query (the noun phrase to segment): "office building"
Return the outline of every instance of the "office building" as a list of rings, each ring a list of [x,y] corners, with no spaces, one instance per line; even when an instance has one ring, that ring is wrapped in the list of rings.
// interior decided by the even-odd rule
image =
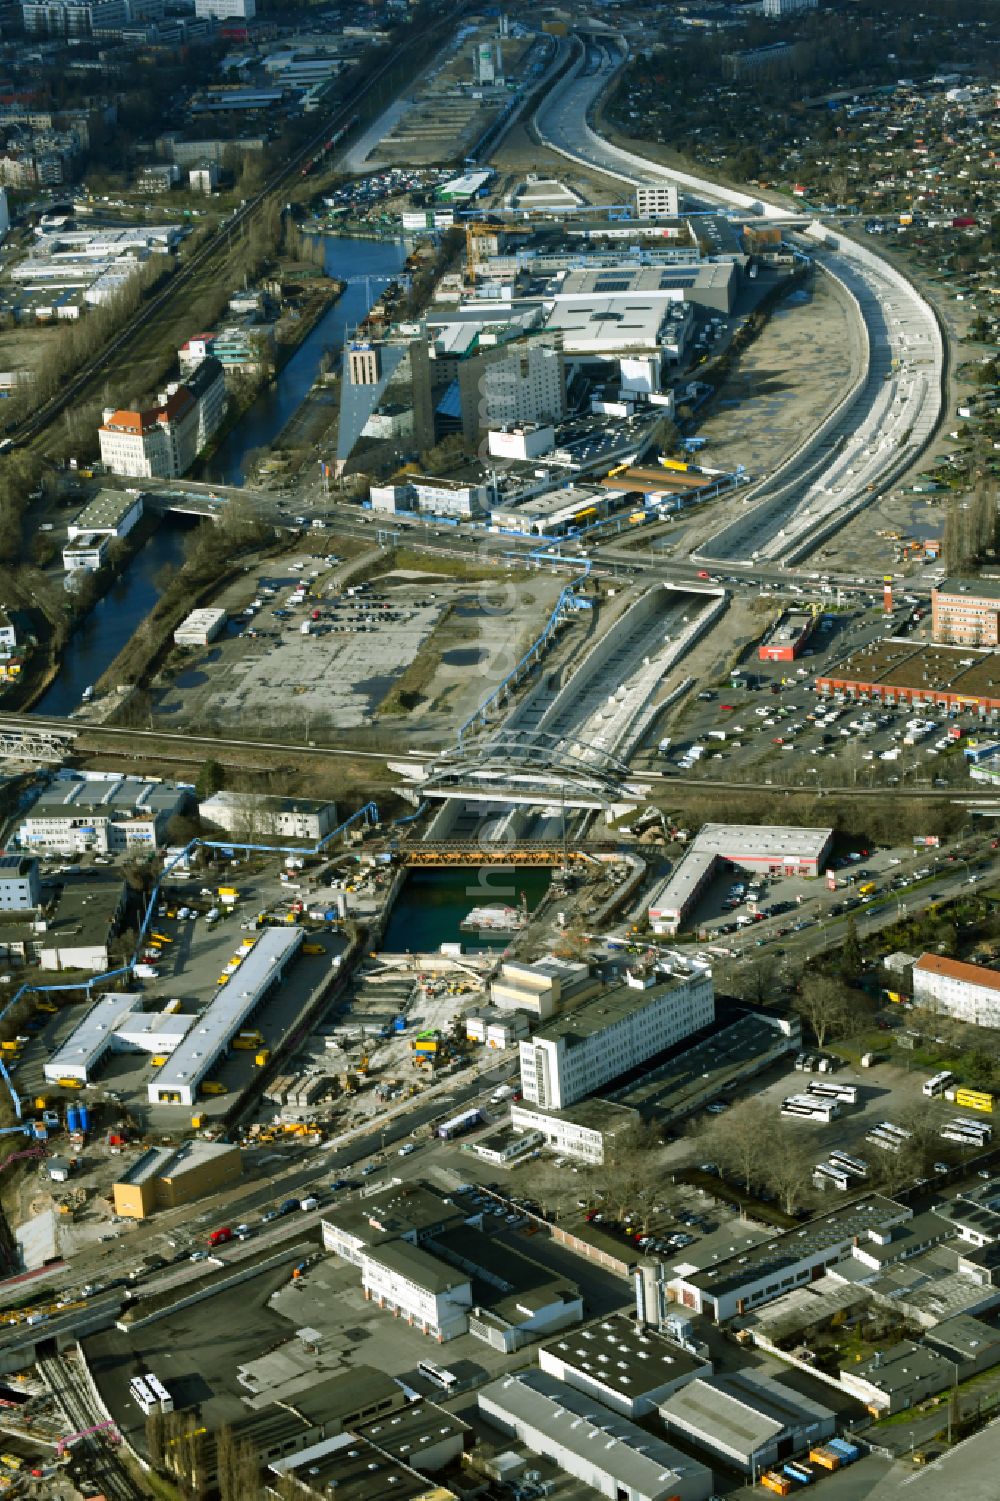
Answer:
[[[932,635],[935,641],[944,644],[991,648],[1000,647],[1000,580],[952,577],[943,581],[931,591]]]
[[[774,18],[810,10],[817,9],[818,0],[762,0],[762,12],[766,17]]]
[[[523,1011],[539,1021],[545,1022],[559,1010],[571,1004],[576,1004],[600,992],[603,985],[599,975],[591,973],[590,965],[551,956],[533,962],[510,960],[502,961],[499,972],[490,983],[489,996],[492,1005],[501,1009]]]
[[[195,0],[195,14],[197,18],[219,21],[242,20],[254,19],[256,13],[255,0]]]
[[[614,1501],[707,1501],[713,1490],[712,1471],[630,1421],[613,1413],[589,1395],[578,1391],[544,1371],[530,1369],[498,1380],[479,1390],[478,1404],[481,1415],[502,1431],[513,1436],[533,1452],[548,1458],[563,1472]]]
[[[336,825],[336,804],[322,800],[226,791],[220,791],[199,803],[199,813],[202,820],[230,834],[291,839],[315,843],[326,837]]]
[[[205,359],[184,383],[171,383],[160,396],[156,406],[144,409],[105,409],[103,422],[99,430],[102,463],[114,474],[140,478],[176,478],[184,474],[221,424],[225,412],[226,398],[223,368],[216,359]]]
[[[912,967],[914,1004],[976,1025],[995,1028],[1000,1027],[1000,970],[950,959],[938,954],[924,953]]]
[[[524,1102],[552,1110],[564,1109],[714,1021],[714,995],[710,970],[694,961],[688,968],[674,972],[629,973],[624,984],[608,987],[593,998],[551,1019],[532,1039],[520,1043],[521,1088]]]
[[[129,14],[126,0],[22,0],[21,7],[25,31],[30,35],[42,35],[78,39],[91,37],[97,32],[121,29],[128,24]]]
[[[38,861],[34,858],[13,854],[0,857],[0,910],[11,911],[35,909],[40,905],[41,889]]]
[[[672,219],[678,216],[678,190],[675,184],[664,182],[636,186],[635,194],[636,211],[639,218],[653,220],[667,218]]]
[[[833,828],[706,824],[689,847],[687,854],[649,901],[649,921],[655,933],[676,933],[706,887],[727,864],[745,872],[814,877],[820,874],[832,843]]]
[[[566,412],[565,367],[563,355],[554,339],[532,338],[515,342],[484,345],[458,362],[457,373],[463,436],[467,451],[477,451],[489,430],[531,424],[541,427],[561,421]]]
[[[80,534],[62,549],[62,558],[64,570],[69,574],[76,572],[96,572],[103,566],[107,558],[112,538],[107,532],[94,534],[84,533]]]
[[[105,536],[111,539],[121,539],[131,531],[143,516],[143,496],[103,489],[84,508],[67,528],[67,535],[70,542],[85,536]]]
[[[60,773],[40,794],[18,828],[17,840],[25,849],[69,854],[90,852],[99,853],[138,850],[154,851],[163,845],[169,820],[187,804],[188,792],[171,783],[107,773]]]
[[[241,1156],[239,1146],[196,1140],[184,1143],[180,1148],[152,1148],[142,1154],[113,1186],[114,1212],[126,1218],[138,1220],[147,1218],[157,1210],[175,1208],[224,1189],[239,1181],[241,1174]]]

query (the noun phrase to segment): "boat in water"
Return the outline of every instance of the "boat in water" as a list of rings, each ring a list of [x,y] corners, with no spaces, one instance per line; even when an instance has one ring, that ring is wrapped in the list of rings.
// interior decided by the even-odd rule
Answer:
[[[473,908],[460,923],[460,929],[464,931],[493,932],[515,932],[524,928],[528,921],[527,904],[523,903],[516,907],[503,904],[493,904]]]

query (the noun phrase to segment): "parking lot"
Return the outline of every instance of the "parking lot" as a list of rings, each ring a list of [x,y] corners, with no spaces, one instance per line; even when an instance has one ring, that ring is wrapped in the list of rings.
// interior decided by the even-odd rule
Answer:
[[[291,729],[304,738],[322,740],[341,731],[371,725],[379,713],[408,713],[428,722],[424,727],[437,736],[476,708],[487,682],[498,682],[538,631],[558,592],[558,581],[542,576],[519,586],[512,604],[508,590],[494,597],[480,585],[413,570],[397,570],[367,582],[348,584],[336,565],[305,554],[257,581],[255,594],[234,615],[225,634],[210,645],[173,655],[170,672],[162,674],[153,711],[159,726],[173,730],[213,727],[242,733],[251,721],[260,735]],[[496,630],[498,612],[504,615],[503,630]]]

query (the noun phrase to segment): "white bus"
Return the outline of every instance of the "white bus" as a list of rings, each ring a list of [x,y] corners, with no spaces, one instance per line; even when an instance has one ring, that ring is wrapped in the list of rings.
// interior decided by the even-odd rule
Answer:
[[[989,1138],[975,1136],[954,1126],[945,1126],[939,1133],[940,1139],[957,1143],[970,1150],[978,1150],[989,1144]]]
[[[419,1374],[443,1391],[450,1392],[454,1389],[457,1383],[457,1377],[450,1371],[436,1365],[428,1360],[421,1360],[418,1364],[417,1369]]]
[[[902,1143],[911,1138],[913,1133],[909,1130],[893,1123],[887,1121],[880,1123],[877,1129]]]
[[[821,1162],[816,1165],[813,1174],[813,1182],[818,1187],[827,1187],[831,1186],[841,1191],[848,1191],[851,1181],[848,1173],[829,1162]]]
[[[168,1413],[174,1411],[174,1402],[167,1389],[154,1373],[146,1372],[144,1379],[146,1384],[162,1413]]]
[[[135,1377],[130,1382],[129,1390],[132,1398],[143,1412],[144,1416],[148,1416],[158,1403],[143,1377]]]
[[[857,1104],[858,1089],[856,1085],[844,1082],[835,1081],[831,1079],[810,1080],[807,1088],[807,1092],[822,1098],[835,1099],[844,1103]]]
[[[988,1140],[992,1138],[993,1130],[991,1123],[981,1120],[974,1120],[962,1117],[955,1117],[947,1124],[961,1130],[979,1136],[983,1136]]]
[[[836,1166],[859,1178],[867,1178],[869,1171],[868,1164],[863,1159],[852,1157],[843,1152],[836,1150],[829,1153],[829,1161]]]
[[[865,1136],[866,1142],[877,1147],[882,1150],[898,1153],[901,1147],[900,1140],[877,1128]]]
[[[928,1098],[932,1098],[942,1095],[946,1089],[952,1086],[956,1081],[953,1073],[946,1070],[941,1072],[924,1082],[922,1089],[923,1095]]]

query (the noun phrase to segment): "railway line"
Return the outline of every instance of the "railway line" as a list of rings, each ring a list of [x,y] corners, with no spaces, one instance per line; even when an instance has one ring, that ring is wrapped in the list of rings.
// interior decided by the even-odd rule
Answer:
[[[135,1501],[135,1485],[107,1436],[111,1429],[89,1432],[107,1421],[105,1413],[98,1407],[83,1375],[65,1355],[41,1355],[36,1364],[41,1378],[67,1420],[69,1432],[81,1435],[74,1444],[74,1453],[79,1457],[83,1451],[85,1465],[90,1462],[93,1479],[98,1480],[104,1493],[113,1501]]]
[[[167,285],[141,306],[125,327],[65,382],[59,391],[28,414],[4,441],[5,450],[31,445],[72,402],[76,402],[95,379],[105,377],[115,368],[119,368],[129,345],[160,315],[189,289],[196,277],[230,248],[233,235],[241,233],[279,191],[308,173],[334,140],[341,141],[356,121],[358,108],[407,54],[408,42],[396,46],[372,74],[341,103],[320,129],[273,174],[266,184],[217,229],[213,237],[172,275]],[[427,30],[432,35],[455,25],[457,16],[452,14]]]
[[[129,746],[138,742],[150,755],[161,759],[190,760],[203,755],[210,749],[217,757],[222,746],[255,752],[278,752],[324,759],[353,759],[420,770],[444,752],[429,750],[425,753],[378,751],[336,746],[307,745],[288,741],[230,738],[222,742],[215,736],[109,726],[92,726],[71,720],[28,715],[0,714],[0,733],[45,730],[81,735],[91,739],[108,739],[113,745]],[[643,785],[665,785],[688,789],[823,795],[854,800],[870,798],[880,791],[875,787],[809,785],[800,787],[765,781],[752,781],[698,777],[653,770],[633,770],[629,778],[638,788]],[[1000,794],[978,786],[974,791],[957,787],[944,789],[917,785],[894,788],[892,796],[906,800],[961,801],[1000,808]],[[137,752],[123,750],[119,752],[138,759]]]

